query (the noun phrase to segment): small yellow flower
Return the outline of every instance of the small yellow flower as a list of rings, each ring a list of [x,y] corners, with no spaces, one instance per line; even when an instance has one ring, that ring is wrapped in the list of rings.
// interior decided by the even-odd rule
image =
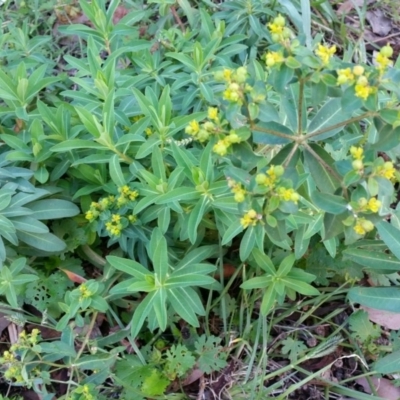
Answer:
[[[151,136],[153,133],[152,129],[148,127],[148,128],[145,129],[145,133],[147,136]]]
[[[187,134],[195,136],[198,132],[199,132],[200,128],[198,121],[194,120],[193,119],[185,129],[185,131]]]
[[[225,140],[219,140],[213,147],[213,152],[221,156],[223,156],[227,154],[228,148],[230,144],[228,142],[227,144]]]
[[[240,143],[241,140],[239,136],[232,130],[229,135],[225,138],[225,141],[230,144]]]
[[[359,76],[363,75],[364,71],[365,70],[363,66],[359,65],[357,65],[353,67],[353,74],[357,76]]]
[[[121,218],[122,217],[118,214],[112,214],[111,219],[112,222],[116,222],[116,223],[120,222]]]
[[[363,151],[364,151],[362,147],[351,146],[350,151],[350,153],[355,160],[362,160],[364,158]]]
[[[395,173],[396,171],[392,162],[388,161],[384,163],[384,164],[377,167],[376,166],[375,173],[376,175],[381,176],[387,179],[391,180],[395,179]]]
[[[238,102],[240,99],[240,94],[239,90],[232,90],[231,88],[227,88],[223,93],[223,98],[231,102]]]
[[[81,299],[85,299],[90,297],[94,294],[88,289],[86,284],[81,284],[79,288],[80,296]]]
[[[223,72],[223,80],[227,82],[230,82],[232,78],[233,71],[230,69],[224,69]]]
[[[373,212],[376,213],[378,212],[381,206],[381,202],[374,197],[368,201],[368,209]]]
[[[128,196],[131,201],[135,200],[138,196],[139,195],[138,191],[134,190],[131,190],[128,194]]]
[[[331,47],[320,44],[318,44],[318,48],[315,50],[315,54],[319,57],[324,65],[328,65],[331,58],[335,53],[336,51],[336,47],[335,45],[331,46]]]
[[[284,60],[284,58],[282,54],[278,52],[268,52],[265,57],[266,66],[269,67],[273,67],[274,65],[282,63]]]
[[[354,76],[350,68],[345,68],[347,69],[341,69],[337,70],[338,77],[337,80],[337,84],[340,85],[345,84],[349,84],[353,83],[354,79]]]
[[[234,198],[236,202],[240,203],[244,201],[245,199],[246,191],[242,186],[240,183],[233,183],[229,186],[231,187],[231,192],[234,193]]]
[[[108,198],[104,198],[99,201],[99,208],[104,211],[105,210],[109,207],[110,203],[111,204],[109,199]]]
[[[217,121],[218,119],[218,109],[215,107],[209,107],[208,110],[208,117],[210,120]]]
[[[128,220],[132,223],[136,222],[137,220],[137,216],[135,215],[129,215],[128,218]]]
[[[287,201],[292,201],[296,203],[299,199],[299,195],[291,188],[288,189],[281,187],[277,190],[278,195],[282,200]]]
[[[355,93],[356,97],[362,98],[362,99],[366,100],[373,91],[373,89],[369,86],[365,86],[357,84],[355,86]]]
[[[243,216],[240,220],[240,222],[243,228],[245,229],[249,226],[255,226],[257,222],[258,218],[258,216],[257,212],[253,209],[251,209],[245,214]]]
[[[284,24],[283,26],[274,22],[273,23],[269,23],[267,24],[268,28],[272,35],[273,34],[282,34],[284,29]]]
[[[359,235],[364,235],[368,232],[372,231],[374,228],[374,226],[372,222],[363,218],[358,218],[356,221],[356,223],[353,228],[355,232]]]

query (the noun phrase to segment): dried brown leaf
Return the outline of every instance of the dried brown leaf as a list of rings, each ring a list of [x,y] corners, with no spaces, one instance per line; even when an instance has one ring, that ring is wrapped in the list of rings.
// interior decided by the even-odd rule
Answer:
[[[371,321],[385,328],[390,329],[396,330],[400,329],[400,313],[396,313],[387,311],[379,310],[363,306],[362,309],[367,312],[370,320]]]
[[[383,378],[378,378],[372,377],[370,378],[373,383],[377,393],[379,397],[389,400],[398,400],[400,397],[400,388],[394,386],[391,380]],[[361,385],[364,389],[366,393],[371,394],[371,389],[368,382],[366,378],[363,377],[356,379],[356,382]]]

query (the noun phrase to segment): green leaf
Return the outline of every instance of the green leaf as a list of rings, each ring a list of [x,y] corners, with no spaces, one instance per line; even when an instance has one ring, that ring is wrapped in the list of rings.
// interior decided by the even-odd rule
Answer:
[[[161,232],[160,228],[155,228],[152,233],[149,248],[149,255],[153,262],[154,271],[157,276],[158,280],[162,283],[164,283],[169,269],[168,258],[167,243],[165,238]]]
[[[103,128],[94,114],[86,109],[82,107],[75,106],[75,109],[77,113],[83,124],[89,133],[93,135],[96,139],[101,137],[103,132]]]
[[[311,198],[314,204],[314,205],[327,212],[333,214],[340,214],[344,212],[347,208],[347,203],[345,199],[339,196],[333,195],[334,194],[321,193],[317,191],[311,192]]]
[[[43,199],[45,200],[40,200],[30,203],[29,208],[34,212],[30,215],[33,217],[40,220],[46,220],[63,218],[72,217],[78,215],[80,212],[79,208],[73,203],[69,201],[65,200],[57,199]]]
[[[272,283],[265,292],[263,296],[261,305],[260,310],[262,315],[265,316],[273,309],[276,298],[277,293],[274,289],[274,285]]]
[[[34,218],[28,216],[25,216],[21,217],[16,217],[12,218],[12,222],[15,228],[18,230],[35,233],[45,233],[49,232],[49,230],[47,226],[41,222]]]
[[[349,248],[342,252],[345,257],[363,266],[377,270],[389,270],[400,271],[400,260],[390,254],[374,251],[370,251],[363,249]]]
[[[183,259],[177,264],[175,268],[175,272],[181,269],[189,267],[202,261],[218,254],[219,249],[218,245],[209,245],[207,246],[203,246],[196,248],[185,255]]]
[[[388,311],[398,313],[400,313],[400,289],[397,287],[352,287],[349,291],[347,296],[348,300],[354,303],[358,303],[362,305],[376,309]]]
[[[132,276],[133,276],[140,280],[145,280],[147,275],[151,275],[150,271],[137,262],[132,260],[127,259],[115,256],[107,256],[106,259],[113,267]]]
[[[254,247],[256,242],[254,241],[256,240],[255,233],[255,227],[251,226],[249,226],[246,231],[242,238],[240,245],[239,253],[241,261],[245,261],[248,258]]]
[[[302,341],[293,339],[294,338],[288,337],[286,339],[282,340],[282,345],[283,345],[281,350],[282,354],[288,354],[291,363],[293,363],[298,359],[299,355],[303,354],[308,348],[307,347]]]
[[[339,123],[346,121],[348,117],[348,113],[342,109],[341,104],[341,98],[331,98],[326,102],[313,118],[310,123],[308,127],[308,132],[314,134],[321,131],[325,131],[314,136],[309,140],[318,141],[322,140],[333,136],[340,131],[343,130],[343,125],[335,128],[334,126]]]
[[[303,154],[304,154],[304,159],[308,169],[318,188],[321,192],[330,193],[334,193],[336,189],[340,187],[340,181],[329,171],[323,166],[315,156],[306,149]],[[334,161],[330,155],[320,146],[315,144],[310,144],[310,146],[315,153],[328,165],[330,166],[332,170],[335,170]]]
[[[109,165],[109,167],[110,177],[117,187],[121,187],[125,185],[126,181],[123,175],[119,160],[119,158],[117,155],[113,155],[110,160]]]
[[[192,326],[197,327],[199,326],[199,322],[194,311],[190,307],[189,305],[192,301],[189,296],[187,292],[180,288],[174,288],[168,292],[168,299],[172,307],[178,315]]]
[[[215,279],[209,276],[192,273],[188,272],[186,275],[182,275],[176,276],[173,274],[167,281],[166,286],[169,289],[175,287],[200,286],[206,286],[214,284],[216,282]]]
[[[156,295],[154,298],[154,305],[153,305],[157,320],[158,323],[161,330],[164,331],[166,330],[168,320],[167,319],[168,314],[167,313],[166,303],[167,295],[167,291],[165,287],[157,288]]]
[[[351,315],[348,319],[349,327],[352,332],[352,336],[361,341],[362,342],[366,342],[371,339],[377,339],[381,334],[380,328],[373,325],[369,319],[367,312],[363,310],[358,310]]]
[[[148,316],[154,306],[155,296],[156,298],[157,292],[155,291],[148,294],[140,303],[136,308],[131,322],[131,335],[134,340],[139,333],[143,325],[145,320]]]
[[[182,187],[171,190],[167,193],[160,195],[157,199],[156,204],[163,204],[170,203],[176,201],[182,202],[183,201],[191,201],[199,199],[201,193],[192,187]]]
[[[228,243],[235,237],[240,233],[243,231],[243,227],[240,223],[240,221],[234,221],[228,228],[225,232],[222,239],[222,245],[226,245]]]
[[[400,230],[396,228],[391,224],[385,221],[382,221],[375,225],[381,238],[396,257],[400,260]]]
[[[75,150],[80,149],[89,149],[102,150],[106,150],[108,149],[104,146],[100,144],[93,141],[80,139],[72,139],[58,144],[50,148],[51,151],[56,152],[63,152]]]
[[[208,208],[210,202],[208,196],[202,195],[200,199],[195,206],[191,212],[188,222],[188,232],[190,243],[194,244],[197,238],[197,230],[200,223],[202,219]]]
[[[276,271],[275,267],[270,258],[263,252],[257,248],[253,248],[252,255],[254,259],[255,265],[261,268],[266,272],[272,275],[275,275]]]
[[[294,264],[295,260],[295,256],[294,254],[290,254],[290,255],[284,258],[281,263],[276,273],[276,276],[283,277],[285,277],[291,270]]]
[[[37,249],[49,252],[60,252],[66,249],[66,244],[60,239],[56,236],[50,233],[36,233],[30,232],[18,231],[17,234],[18,238],[25,243]]]
[[[317,289],[307,283],[300,281],[299,280],[287,277],[283,277],[285,278],[281,278],[283,282],[287,287],[292,289],[297,292],[304,295],[319,295],[320,293]]]
[[[262,277],[258,277],[252,278],[242,283],[240,287],[243,289],[248,290],[261,288],[265,288],[270,286],[273,280],[273,276],[260,276]]]
[[[374,364],[374,368],[378,373],[383,374],[392,374],[397,373],[400,369],[400,350],[399,350],[392,353],[381,358]]]

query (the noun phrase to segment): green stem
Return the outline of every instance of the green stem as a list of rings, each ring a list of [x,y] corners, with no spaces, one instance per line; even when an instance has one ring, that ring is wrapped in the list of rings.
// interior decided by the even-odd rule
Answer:
[[[302,79],[300,79],[299,92],[299,101],[298,108],[299,106],[298,113],[298,128],[297,135],[299,135],[299,137],[302,133],[302,110],[303,102],[304,84],[304,80]]]
[[[283,166],[285,169],[290,162],[293,157],[299,146],[298,142],[297,144],[296,142],[289,154],[286,158],[283,164]]]
[[[87,345],[88,345],[90,338],[90,336],[94,328],[94,327],[98,313],[96,310],[93,314],[92,319],[88,328],[87,334],[86,334],[83,342],[80,349],[79,350],[75,359],[75,363],[78,361]]]
[[[356,122],[368,117],[375,116],[377,115],[377,113],[372,111],[369,111],[363,114],[338,123],[325,128],[320,129],[314,132],[308,134],[302,137],[303,141],[303,143],[309,139],[311,138],[341,127],[343,127],[350,124],[354,122]]]
[[[259,132],[271,134],[275,136],[287,139],[291,141],[295,140],[294,139],[294,136],[276,131],[271,129],[266,128],[257,126],[255,125],[251,125],[251,129]]]
[[[104,267],[106,264],[106,260],[94,251],[89,245],[85,244],[86,245],[81,246],[81,248],[84,253],[94,265],[100,267]]]

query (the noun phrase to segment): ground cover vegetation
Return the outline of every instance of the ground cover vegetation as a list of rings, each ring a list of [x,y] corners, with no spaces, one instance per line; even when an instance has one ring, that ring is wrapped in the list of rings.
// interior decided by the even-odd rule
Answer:
[[[396,53],[388,41],[369,51],[364,42],[344,33],[344,21],[329,2],[242,0],[223,2],[178,0],[46,2],[23,0],[3,2],[0,59],[0,346],[1,398],[23,399],[259,399],[316,398],[395,399],[400,397],[397,386],[400,367],[399,311],[400,213],[397,197],[400,176],[395,162],[400,152],[400,71]],[[368,5],[352,4],[360,21],[364,23]],[[386,0],[385,9],[396,7]]]

